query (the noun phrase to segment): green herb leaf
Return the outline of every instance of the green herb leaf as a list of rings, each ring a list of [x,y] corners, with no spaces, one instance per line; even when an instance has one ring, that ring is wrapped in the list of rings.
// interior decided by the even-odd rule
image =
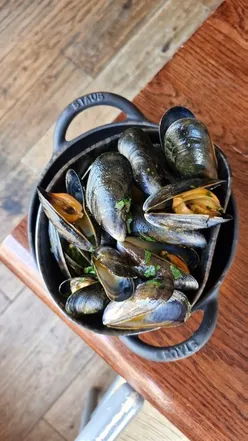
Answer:
[[[96,272],[94,267],[93,266],[89,266],[84,268],[84,273],[87,274],[92,274],[96,275]]]
[[[221,206],[218,210],[219,213],[222,214],[223,214],[224,210]]]
[[[170,265],[170,268],[173,276],[175,280],[176,280],[182,276],[182,274],[180,270],[175,266],[174,265]]]
[[[152,254],[149,250],[145,250],[145,263],[148,264],[150,260]]]
[[[147,278],[156,276],[157,272],[160,268],[160,265],[150,265],[150,267],[149,265],[144,273],[144,276]]]
[[[148,242],[155,242],[157,241],[152,238],[143,234],[140,234],[140,238],[146,240]]]
[[[158,287],[161,287],[163,285],[162,282],[156,279],[150,279],[152,280],[148,280],[146,283],[150,285],[154,285]]]
[[[210,191],[207,191],[206,193],[206,197],[207,196],[212,198],[212,195]]]
[[[131,234],[131,224],[133,219],[131,213],[128,213],[128,214],[126,218],[126,222],[127,230],[128,234]]]
[[[127,199],[122,199],[116,202],[115,207],[120,210],[122,210],[124,207],[127,213],[130,211],[131,203],[131,198],[125,198]]]
[[[92,253],[95,251],[96,247],[92,245],[90,248],[89,252]]]

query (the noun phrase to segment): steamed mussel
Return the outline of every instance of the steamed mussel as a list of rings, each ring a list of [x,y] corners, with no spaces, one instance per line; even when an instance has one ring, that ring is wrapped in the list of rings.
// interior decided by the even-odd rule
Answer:
[[[190,179],[177,183],[167,185],[146,200],[143,206],[145,213],[145,219],[150,223],[157,227],[164,227],[187,230],[195,230],[209,228],[219,224],[230,220],[231,216],[225,215],[217,197],[211,190],[224,183],[220,180],[212,180]]]
[[[129,161],[122,155],[116,152],[107,152],[99,156],[94,162],[89,173],[86,190],[86,196],[87,206],[99,225],[117,240],[124,241],[127,230],[127,217],[130,209],[131,203],[132,170]]]
[[[142,129],[136,128],[129,128],[121,136],[118,142],[118,151],[128,159],[131,165],[134,180],[143,192],[149,195],[158,191],[162,185],[162,180],[158,172],[156,165],[156,153],[152,143],[147,134]]]
[[[38,193],[42,207],[49,220],[48,227],[51,250],[65,280],[59,286],[60,301],[66,313],[72,317],[97,316],[105,326],[125,331],[146,331],[163,327],[177,326],[185,322],[191,314],[191,308],[201,295],[206,285],[220,225],[232,219],[225,212],[230,194],[230,180],[218,179],[218,163],[214,146],[206,127],[186,107],[175,107],[166,112],[160,123],[161,146],[154,145],[145,131],[136,127],[129,128],[122,133],[112,150],[102,153],[83,170],[78,175],[74,169],[69,169],[65,175],[65,187],[58,194],[38,187]]]
[[[167,111],[160,122],[160,137],[162,146],[168,163],[172,170],[184,178],[205,177],[216,179],[218,178],[217,169],[218,166],[216,156],[215,149],[208,130],[204,124],[196,119],[191,111],[183,107],[177,106]]]

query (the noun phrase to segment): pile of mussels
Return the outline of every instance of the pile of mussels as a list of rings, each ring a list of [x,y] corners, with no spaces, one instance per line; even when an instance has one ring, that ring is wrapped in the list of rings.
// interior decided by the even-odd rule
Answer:
[[[218,167],[215,150],[207,129],[187,108],[175,107],[165,113],[160,124],[160,157],[145,131],[139,128],[129,128],[119,138],[117,151],[109,151],[98,156],[84,176],[80,177],[72,168],[66,172],[66,193],[50,193],[39,187],[38,192],[43,209],[49,220],[49,234],[52,252],[65,278],[59,289],[65,310],[72,317],[93,314],[101,314],[103,325],[113,328],[139,331],[182,324],[190,315],[192,306],[200,296],[206,284],[210,268],[213,251],[217,235],[209,233],[220,224],[230,220],[231,216],[224,214],[226,204],[221,205],[215,189],[227,183],[217,176]]]

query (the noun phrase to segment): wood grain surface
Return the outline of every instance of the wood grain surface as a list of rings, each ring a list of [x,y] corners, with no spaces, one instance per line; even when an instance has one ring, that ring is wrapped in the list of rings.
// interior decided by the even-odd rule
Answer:
[[[247,357],[246,318],[247,314],[247,268],[248,264],[246,219],[248,215],[247,189],[248,179],[247,171],[248,159],[247,153],[248,135],[247,119],[248,99],[247,78],[245,74],[247,68],[245,23],[246,9],[245,1],[227,0],[193,37],[159,73],[134,101],[151,121],[158,121],[165,109],[176,104],[188,105],[202,121],[207,124],[215,143],[219,144],[227,155],[233,170],[233,186],[239,209],[240,227],[240,242],[234,263],[221,289],[219,302],[220,310],[217,328],[210,342],[197,354],[185,360],[167,364],[148,362],[134,355],[116,338],[97,335],[76,326],[60,312],[45,291],[28,250],[25,220],[4,243],[1,249],[1,258],[10,269],[14,272],[118,372],[187,436],[192,440],[223,441],[244,440],[247,433],[245,422],[245,396],[244,392]],[[150,334],[149,341],[158,344],[173,343],[184,336],[186,331],[179,329],[172,332],[162,331]],[[191,321],[195,327],[198,318]]]
[[[0,116],[1,134],[0,190],[2,202],[0,208],[0,241],[10,232],[27,212],[30,196],[38,176],[51,156],[54,124],[60,113],[69,102],[81,95],[102,89],[125,95],[128,99],[133,99],[221,2],[223,0],[183,0],[183,6],[181,0],[122,1],[104,0],[23,0],[13,0],[0,3],[0,17],[1,59],[0,86],[1,103]],[[67,135],[72,138],[81,133],[99,125],[112,121],[118,113],[117,109],[107,107],[94,109],[75,119]]]

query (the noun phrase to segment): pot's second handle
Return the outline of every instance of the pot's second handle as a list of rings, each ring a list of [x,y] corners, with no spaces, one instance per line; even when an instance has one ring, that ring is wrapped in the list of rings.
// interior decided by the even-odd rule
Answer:
[[[123,97],[116,94],[105,92],[96,92],[81,97],[72,102],[62,113],[59,118],[56,125],[54,135],[54,153],[58,153],[58,152],[71,144],[65,138],[67,130],[70,124],[75,117],[80,113],[89,108],[101,105],[115,107],[119,109],[127,115],[127,120],[146,122],[147,120],[137,107],[132,103],[128,100]]]
[[[138,336],[125,336],[120,338],[127,347],[136,354],[146,359],[157,362],[167,362],[174,361],[188,357],[200,350],[207,342],[210,338],[215,328],[217,320],[218,310],[218,300],[217,293],[205,304],[202,307],[204,314],[201,324],[195,333],[187,340],[174,346],[162,347],[156,347],[148,344],[140,340]]]

